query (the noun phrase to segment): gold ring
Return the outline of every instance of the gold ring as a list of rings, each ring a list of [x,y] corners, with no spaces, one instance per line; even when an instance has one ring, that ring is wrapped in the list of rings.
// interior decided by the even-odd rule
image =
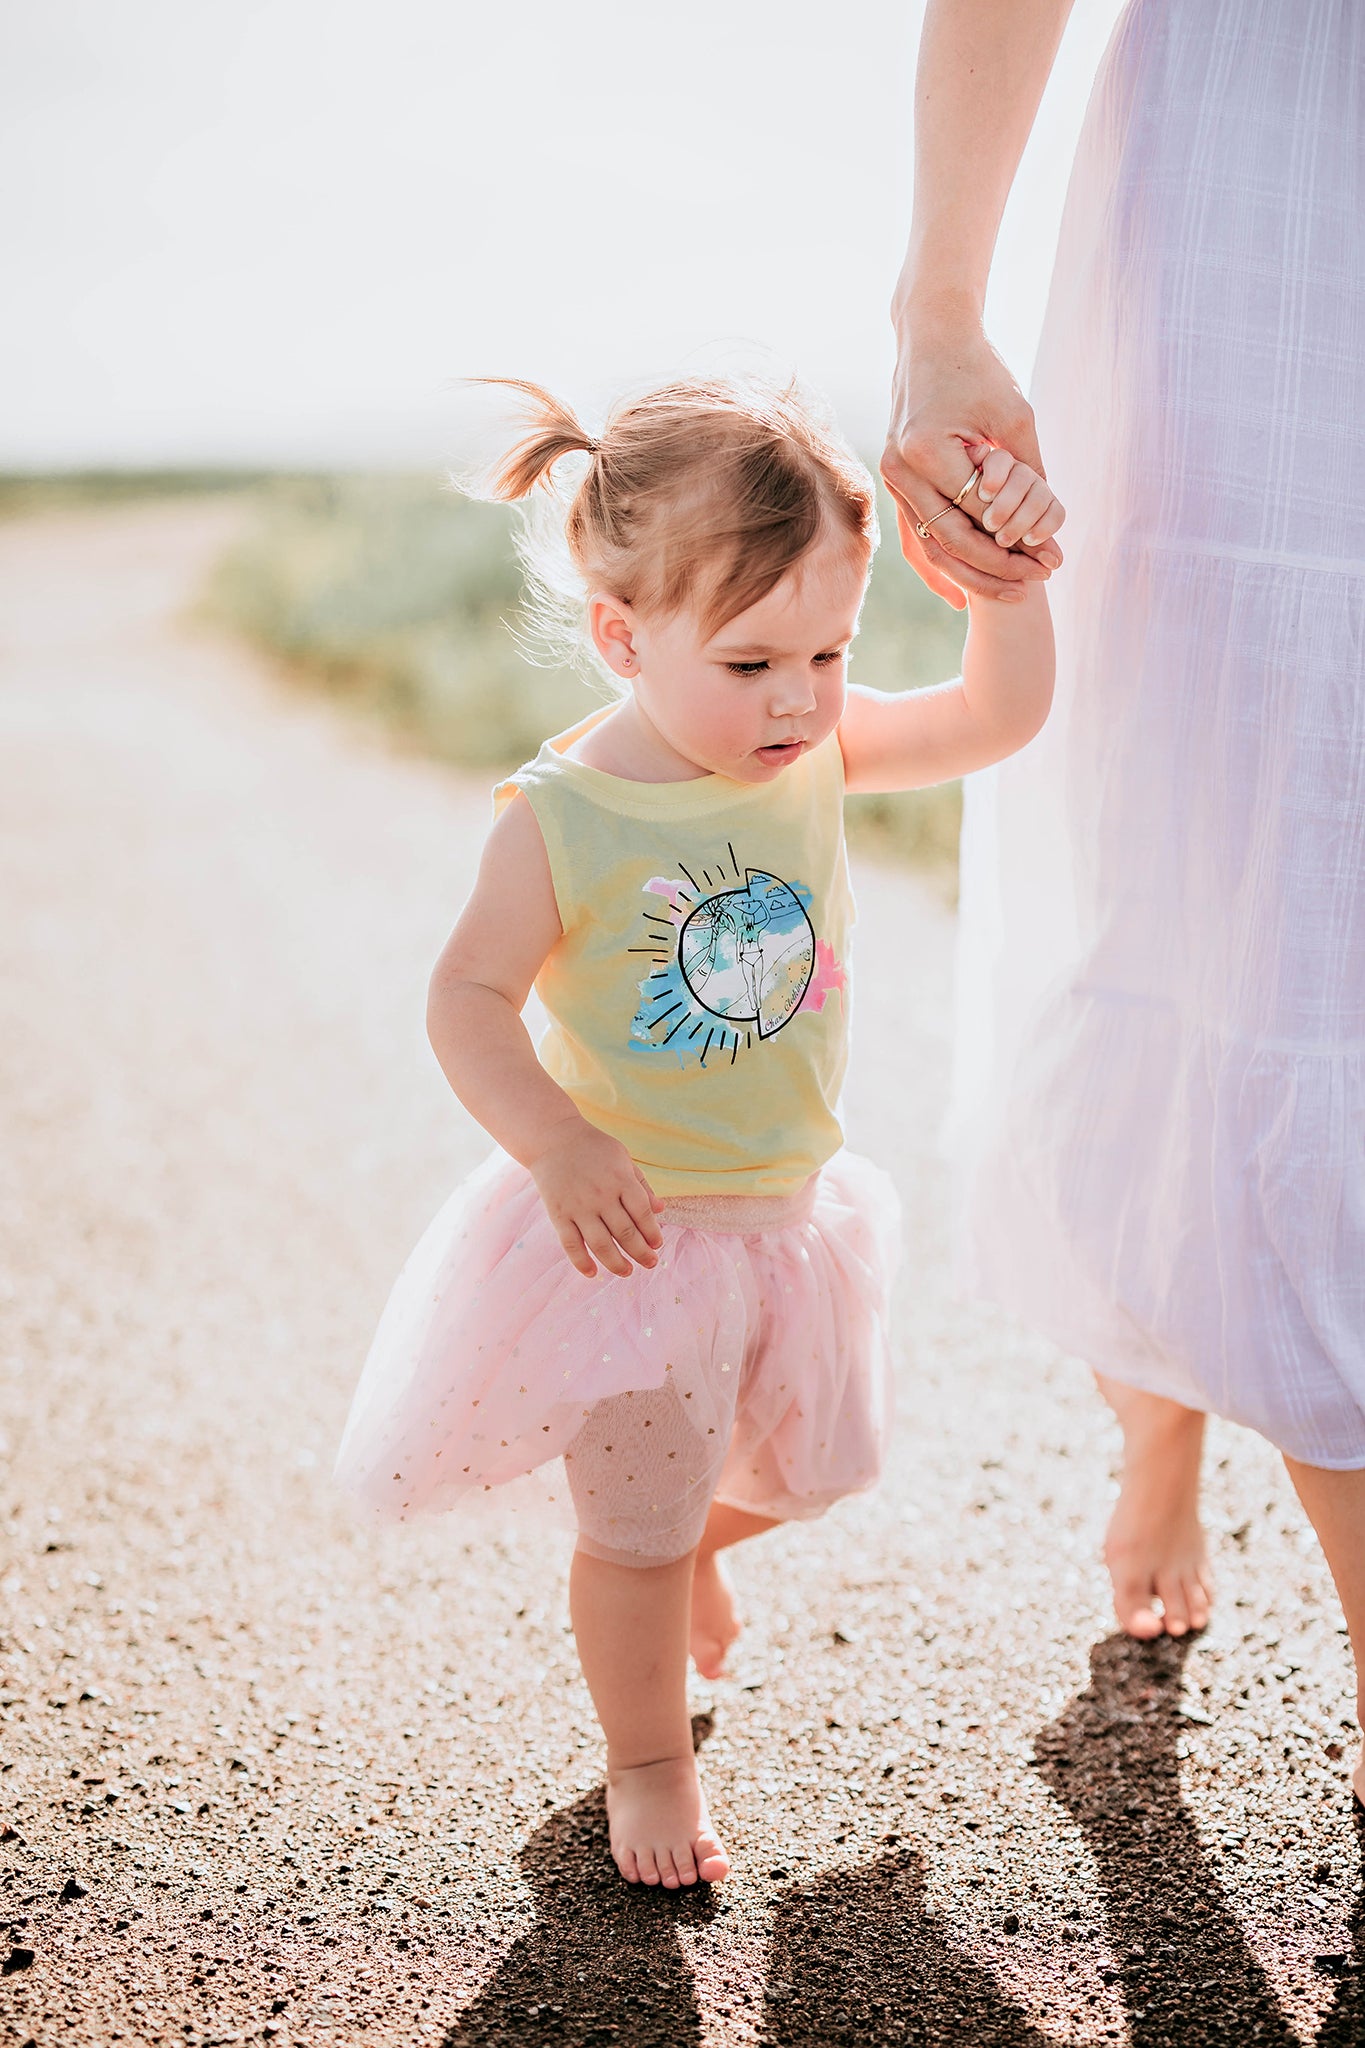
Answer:
[[[929,535],[929,528],[954,508],[950,503],[928,520],[917,520],[915,530],[920,539],[927,539]]]
[[[917,520],[915,530],[920,539],[928,539],[929,529],[950,511],[959,508],[965,498],[979,479],[980,471],[974,467],[968,479],[956,496],[937,513],[927,520]]]

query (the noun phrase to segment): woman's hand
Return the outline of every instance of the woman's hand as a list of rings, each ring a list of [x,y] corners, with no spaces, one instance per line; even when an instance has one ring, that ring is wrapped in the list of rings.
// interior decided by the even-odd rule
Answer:
[[[618,1278],[630,1275],[633,1264],[652,1269],[664,1238],[656,1216],[663,1206],[623,1146],[576,1113],[553,1126],[541,1151],[527,1162],[551,1222],[571,1264],[588,1278],[596,1276],[599,1263]]]
[[[1065,514],[1055,497],[1045,513],[1036,500],[1027,508],[1026,527],[1035,540],[1028,552],[1004,537],[1018,525],[1011,516],[996,527],[1001,539],[982,531],[971,512],[983,509],[975,492],[935,522],[925,539],[914,528],[949,507],[974,465],[971,451],[984,442],[1009,453],[1040,478],[1043,474],[1032,412],[1011,375],[972,317],[940,322],[902,321],[892,416],[881,472],[896,502],[901,545],[906,558],[929,587],[959,610],[967,592],[1017,602],[1027,581],[1042,579],[1063,561],[1053,535]],[[1011,513],[1024,507],[1005,498],[1002,503]]]

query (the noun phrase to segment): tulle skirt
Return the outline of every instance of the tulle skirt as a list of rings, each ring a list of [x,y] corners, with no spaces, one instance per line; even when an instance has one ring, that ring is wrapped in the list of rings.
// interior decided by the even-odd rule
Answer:
[[[527,1171],[498,1152],[456,1191],[429,1227],[396,1284],[365,1365],[337,1459],[337,1480],[375,1513],[400,1520],[486,1498],[538,1472],[572,1509],[581,1547],[609,1560],[648,1566],[681,1557],[697,1543],[713,1498],[773,1519],[810,1518],[877,1481],[890,1414],[888,1296],[899,1243],[899,1207],[889,1179],[863,1160],[842,1152],[794,1197],[670,1201],[661,1219],[665,1245],[656,1268],[589,1280],[570,1267]]]
[[[954,1129],[964,1278],[1109,1375],[1255,1427],[1296,1458],[1329,1468],[1365,1465],[1365,7],[1347,0],[1138,0],[1123,16],[1094,91],[1071,185],[1033,396],[1048,474],[1068,507],[1065,568],[1051,583],[1060,657],[1056,709],[1038,741],[967,791]]]

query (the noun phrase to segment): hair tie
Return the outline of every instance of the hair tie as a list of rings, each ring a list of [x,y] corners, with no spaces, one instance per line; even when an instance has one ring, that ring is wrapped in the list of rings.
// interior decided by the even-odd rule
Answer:
[[[596,456],[601,446],[601,441],[586,436],[585,441],[586,452],[592,457]]]

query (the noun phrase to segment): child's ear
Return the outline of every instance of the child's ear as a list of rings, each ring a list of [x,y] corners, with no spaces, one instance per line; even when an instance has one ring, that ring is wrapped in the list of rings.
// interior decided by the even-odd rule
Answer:
[[[631,680],[638,671],[638,659],[634,643],[634,626],[628,607],[618,600],[604,594],[596,594],[589,601],[588,624],[595,649],[613,673],[625,681]]]

